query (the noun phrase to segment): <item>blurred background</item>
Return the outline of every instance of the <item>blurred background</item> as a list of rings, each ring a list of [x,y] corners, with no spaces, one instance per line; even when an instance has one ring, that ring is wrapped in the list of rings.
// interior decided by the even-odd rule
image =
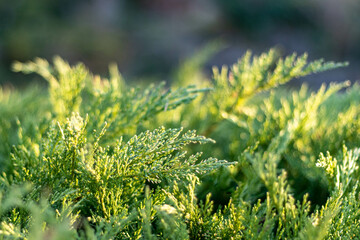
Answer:
[[[106,74],[109,62],[117,62],[120,70],[128,81],[146,78],[171,81],[173,73],[179,64],[213,41],[223,42],[223,47],[208,59],[203,70],[210,75],[212,65],[232,64],[250,48],[256,54],[266,51],[272,47],[278,47],[284,55],[295,51],[299,53],[308,52],[310,59],[324,58],[327,60],[351,62],[349,67],[332,71],[292,82],[293,85],[299,85],[303,81],[309,82],[311,86],[317,87],[323,82],[351,80],[355,81],[360,78],[360,0],[280,0],[274,1],[264,0],[62,0],[15,0],[0,0],[0,85],[25,86],[35,77],[10,72],[11,63],[16,60],[22,61],[31,60],[35,57],[41,57],[51,60],[52,56],[59,55],[71,63],[84,62],[93,73]]]

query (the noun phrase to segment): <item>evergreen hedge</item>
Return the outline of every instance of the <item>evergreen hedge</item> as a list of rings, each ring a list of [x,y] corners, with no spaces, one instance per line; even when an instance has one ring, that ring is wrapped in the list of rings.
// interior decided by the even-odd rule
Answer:
[[[115,66],[111,64],[108,79],[93,75],[81,64],[71,66],[59,57],[55,57],[52,65],[43,59],[12,65],[15,71],[40,74],[48,83],[48,92],[36,86],[20,90],[0,88],[0,239],[250,239],[354,239],[360,236],[359,165],[360,147],[360,87],[356,84],[350,87],[348,82],[323,86],[315,93],[303,85],[300,90],[278,87],[295,78],[347,65],[319,60],[308,63],[306,55],[292,55],[282,59],[274,49],[259,56],[253,56],[249,51],[232,67],[213,68],[213,77],[210,81],[199,73],[206,53],[201,53],[183,65],[175,75],[171,88],[164,83],[141,87],[132,87],[125,82]]]

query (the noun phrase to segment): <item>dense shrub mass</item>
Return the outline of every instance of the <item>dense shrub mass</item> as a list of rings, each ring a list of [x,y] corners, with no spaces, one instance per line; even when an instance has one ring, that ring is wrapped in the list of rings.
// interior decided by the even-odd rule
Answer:
[[[357,84],[350,87],[347,82],[323,87],[313,93],[304,85],[299,91],[276,87],[296,78],[346,65],[319,60],[308,63],[306,55],[280,58],[275,50],[270,51],[258,57],[248,53],[232,66],[213,70],[213,78],[208,82],[198,71],[203,59],[201,54],[182,66],[170,88],[164,84],[151,85],[147,88],[132,87],[125,83],[115,66],[110,66],[110,74],[108,79],[93,75],[81,64],[71,66],[59,57],[55,57],[52,65],[42,59],[36,59],[32,62],[14,64],[14,71],[39,74],[48,81],[48,92],[36,87],[20,91],[0,89],[0,161],[1,165],[0,190],[0,239],[227,239],[352,239],[360,235],[359,167],[360,145],[360,88]],[[187,83],[196,84],[183,87]]]

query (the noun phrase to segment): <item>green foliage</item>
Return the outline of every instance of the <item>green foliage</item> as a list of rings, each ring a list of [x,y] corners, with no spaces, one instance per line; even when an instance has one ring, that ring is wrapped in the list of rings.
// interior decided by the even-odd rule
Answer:
[[[42,75],[49,82],[49,92],[34,88],[19,91],[0,89],[0,138],[4,144],[0,146],[1,173],[0,182],[0,239],[323,239],[356,238],[359,233],[359,164],[360,150],[359,127],[360,97],[358,84],[350,87],[348,82],[323,86],[316,92],[312,92],[304,85],[299,91],[276,87],[295,78],[345,65],[341,63],[325,63],[321,60],[308,63],[306,55],[281,58],[274,49],[257,57],[248,53],[230,68],[214,69],[213,79],[207,82],[199,70],[205,56],[214,50],[211,46],[184,65],[175,75],[174,85],[176,89],[168,88],[162,83],[144,88],[128,86],[115,66],[110,66],[110,75],[108,79],[93,75],[81,64],[71,66],[59,57],[54,58],[53,66],[41,58],[29,63],[14,63],[14,70]],[[200,88],[193,86],[181,87],[181,82],[195,82]]]

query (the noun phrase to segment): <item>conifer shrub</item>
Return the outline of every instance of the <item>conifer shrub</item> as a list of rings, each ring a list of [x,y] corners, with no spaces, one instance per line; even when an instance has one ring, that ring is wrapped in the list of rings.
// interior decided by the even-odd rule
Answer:
[[[72,66],[57,56],[51,64],[42,58],[26,63],[14,63],[13,69],[19,72],[40,74],[48,83],[48,91],[35,86],[24,90],[0,89],[0,231],[0,239],[340,239],[353,239],[360,235],[359,171],[360,143],[360,87],[356,84],[350,87],[348,82],[324,85],[315,93],[303,85],[298,91],[279,87],[292,79],[347,65],[320,60],[308,62],[307,55],[292,55],[282,59],[274,49],[259,56],[252,56],[250,51],[231,67],[214,68],[211,81],[202,76],[199,69],[208,52],[204,51],[180,67],[170,87],[161,82],[145,88],[133,87],[126,83],[115,66],[111,64],[108,78],[92,75],[82,63]]]

